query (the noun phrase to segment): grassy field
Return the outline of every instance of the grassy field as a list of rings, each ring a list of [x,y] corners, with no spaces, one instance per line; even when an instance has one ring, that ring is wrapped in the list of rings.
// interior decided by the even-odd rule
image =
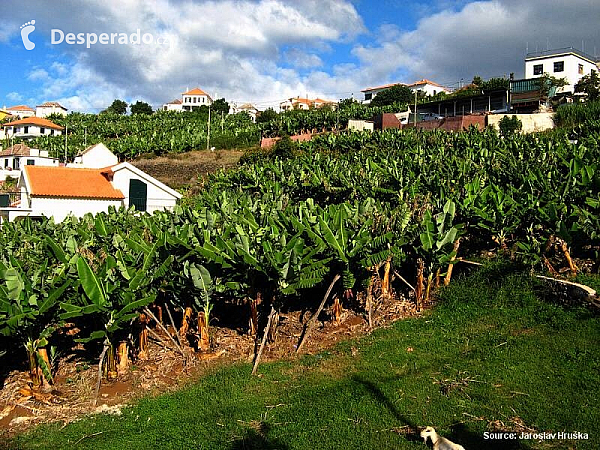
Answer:
[[[600,408],[596,405],[600,395],[600,318],[584,308],[566,308],[541,299],[540,290],[529,276],[511,272],[505,265],[493,265],[455,282],[441,292],[439,305],[424,317],[403,321],[317,355],[261,365],[259,377],[251,377],[248,363],[222,367],[177,393],[142,400],[138,404],[123,409],[120,416],[98,415],[63,427],[59,424],[41,426],[3,446],[16,449],[263,449],[415,449],[426,448],[413,429],[429,425],[467,449],[600,449]],[[484,432],[587,432],[588,440],[545,439],[485,440]]]

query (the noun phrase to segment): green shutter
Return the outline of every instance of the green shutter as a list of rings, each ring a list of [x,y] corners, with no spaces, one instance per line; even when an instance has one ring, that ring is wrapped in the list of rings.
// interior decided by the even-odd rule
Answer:
[[[147,187],[146,183],[136,179],[131,179],[129,186],[129,206],[135,206],[137,211],[147,211]]]

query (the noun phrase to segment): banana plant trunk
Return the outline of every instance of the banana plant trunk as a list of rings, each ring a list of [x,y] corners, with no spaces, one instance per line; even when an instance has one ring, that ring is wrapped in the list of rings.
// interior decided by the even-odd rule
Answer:
[[[137,359],[144,360],[148,359],[148,331],[147,327],[150,319],[145,313],[140,313],[139,317],[140,329],[138,337],[138,341],[139,349]]]
[[[198,350],[205,352],[209,350],[210,348],[209,328],[205,313],[201,311],[198,315]]]
[[[108,381],[116,380],[118,376],[116,360],[116,353],[114,344],[111,342],[106,353],[106,358],[107,360],[105,366],[105,376]]]
[[[417,278],[416,289],[415,293],[416,301],[417,311],[421,311],[422,307],[423,300],[424,286],[424,262],[420,257],[417,261]]]
[[[188,307],[185,308],[181,326],[179,330],[179,334],[181,338],[185,338],[187,336],[192,318],[193,312],[192,308],[188,306]]]
[[[258,308],[262,301],[262,295],[259,291],[256,295],[256,299],[250,299],[250,313],[249,330],[249,334],[254,337],[258,331]]]
[[[391,290],[390,289],[390,279],[391,261],[391,257],[389,257],[386,261],[385,265],[383,281],[382,282],[382,295],[385,299],[389,298]]]
[[[118,362],[117,369],[118,375],[122,375],[126,374],[128,370],[130,365],[129,354],[129,345],[127,341],[120,341],[118,347],[117,352],[117,356]]]

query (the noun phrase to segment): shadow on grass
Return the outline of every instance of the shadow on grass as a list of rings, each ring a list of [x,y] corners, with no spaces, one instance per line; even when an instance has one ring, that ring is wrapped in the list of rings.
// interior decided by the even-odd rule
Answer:
[[[372,381],[366,380],[359,376],[352,376],[353,381],[363,386],[368,391],[370,395],[387,408],[401,426],[407,426],[413,431],[403,435],[409,441],[422,441],[418,429],[419,427],[411,421],[405,416],[401,414],[395,406],[385,395]]]
[[[276,439],[272,439],[268,437],[269,432],[271,427],[267,423],[261,422],[257,430],[252,428],[246,431],[246,436],[233,442],[229,450],[287,450],[289,447],[284,443]]]
[[[512,441],[508,440],[496,440],[484,439],[483,433],[469,431],[462,422],[451,427],[452,431],[450,435],[444,436],[454,442],[459,443],[466,448],[471,449],[500,450],[525,450],[527,447],[517,440]],[[394,405],[374,383],[357,376],[352,376],[353,381],[361,385],[394,416],[400,426],[408,426],[411,432],[404,434],[404,438],[408,441],[424,442],[420,435],[420,430],[425,427],[416,424],[400,413]],[[428,440],[428,445],[432,444]]]

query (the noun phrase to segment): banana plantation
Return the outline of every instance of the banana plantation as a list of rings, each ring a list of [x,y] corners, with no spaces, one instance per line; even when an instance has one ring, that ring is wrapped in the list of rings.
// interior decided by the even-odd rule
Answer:
[[[232,318],[216,316],[223,302],[235,306],[235,315],[247,324],[246,331],[263,344],[277,324],[277,312],[306,309],[308,296],[333,302],[334,313],[344,307],[362,311],[367,321],[376,303],[403,291],[418,309],[427,304],[439,285],[451,283],[452,268],[462,258],[498,254],[537,273],[576,274],[584,260],[598,267],[600,246],[600,152],[598,127],[578,128],[577,140],[563,132],[501,137],[493,130],[456,133],[392,130],[379,133],[327,134],[302,144],[298,156],[287,159],[265,159],[228,172],[215,173],[205,180],[202,192],[174,211],[145,215],[123,210],[55,223],[51,220],[3,223],[0,236],[0,353],[10,353],[29,368],[33,386],[53,382],[53,354],[68,354],[73,340],[96,352],[101,376],[111,379],[127,368],[130,360],[147,356],[149,335],[185,355],[190,347],[199,352],[215,351],[210,329],[215,320],[225,324]]]
[[[52,156],[62,159],[66,156],[70,160],[81,151],[91,145],[103,142],[117,155],[122,159],[132,159],[143,154],[159,155],[205,149],[212,146],[218,149],[245,148],[259,145],[261,137],[271,137],[296,134],[308,131],[328,131],[346,128],[349,119],[372,119],[373,115],[388,112],[395,112],[407,109],[404,105],[377,107],[369,107],[352,101],[336,110],[329,108],[320,108],[308,110],[294,110],[278,114],[271,120],[255,124],[246,113],[231,115],[212,114],[209,128],[208,111],[188,113],[164,112],[160,111],[151,115],[140,114],[128,116],[109,113],[97,114],[72,113],[66,116],[53,116],[52,121],[66,128],[67,139],[63,136],[46,136],[35,139],[29,144],[36,148],[47,149]],[[5,142],[5,147],[10,146],[11,142]]]

